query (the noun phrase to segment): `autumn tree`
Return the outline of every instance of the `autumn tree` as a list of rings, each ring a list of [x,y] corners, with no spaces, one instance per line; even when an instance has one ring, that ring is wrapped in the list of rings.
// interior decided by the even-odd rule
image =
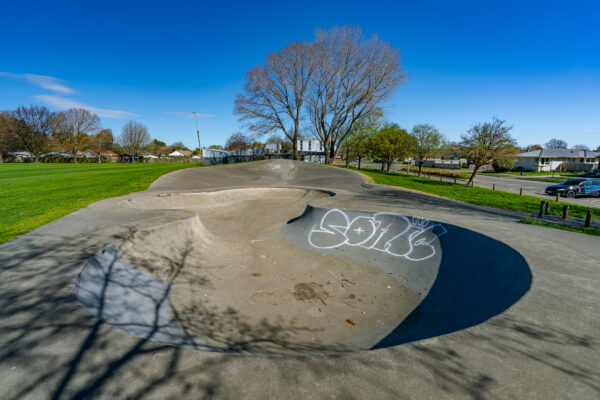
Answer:
[[[256,66],[249,70],[246,76],[242,93],[236,96],[234,112],[250,131],[260,135],[281,131],[292,142],[293,156],[297,160],[297,143],[306,95],[315,66],[310,45],[303,42],[298,42],[287,45],[277,52],[268,55],[263,65]]]
[[[568,144],[566,141],[559,139],[554,138],[545,143],[545,148],[550,149],[566,149],[568,148]]]
[[[371,141],[372,145],[372,151],[374,156],[382,160],[381,171],[387,166],[387,171],[389,172],[392,164],[395,159],[403,159],[414,152],[414,138],[409,135],[407,131],[401,128],[396,123],[387,123],[374,135]]]
[[[100,119],[96,114],[90,113],[89,110],[73,108],[66,111],[61,112],[55,115],[53,122],[53,131],[52,138],[62,150],[73,156],[74,163],[77,163],[77,156],[79,152],[89,145],[90,141],[90,135],[98,131],[100,127]]]
[[[401,70],[399,51],[375,36],[364,41],[361,29],[356,27],[337,27],[327,31],[318,31],[316,39],[312,45],[315,66],[307,99],[308,117],[313,134],[319,138],[324,145],[327,163],[333,163],[339,150],[341,144],[353,129],[357,122],[379,111],[381,104],[388,99],[403,81],[405,77]]]
[[[251,143],[250,139],[242,133],[234,133],[227,139],[225,147],[229,150],[235,150],[244,149],[249,147]]]
[[[24,148],[28,151],[35,157],[35,161],[39,162],[40,155],[47,151],[50,145],[50,139],[53,127],[53,122],[55,115],[46,107],[34,105],[29,107],[21,106],[9,114],[16,119],[24,122],[17,125],[17,133]]]
[[[136,156],[150,143],[151,139],[148,129],[145,125],[139,122],[131,120],[124,125],[122,129],[122,132],[119,138],[119,142],[124,149],[133,155]]]
[[[0,163],[3,162],[3,158],[10,152],[17,151],[22,144],[18,134],[19,128],[18,129],[19,124],[24,124],[24,122],[18,120],[6,113],[0,113]]]
[[[470,177],[467,185],[472,184],[475,177],[480,168],[485,164],[494,161],[500,165],[504,165],[511,160],[513,160],[518,150],[516,146],[516,141],[511,137],[510,132],[513,126],[506,126],[505,121],[494,118],[492,122],[481,123],[477,123],[467,131],[467,134],[460,136],[462,140],[460,144],[463,156],[472,161],[474,165],[473,172]]]
[[[411,135],[414,139],[414,153],[416,160],[418,163],[418,177],[422,174],[423,163],[426,158],[438,155],[440,153],[441,149],[445,142],[445,138],[436,128],[429,124],[420,124],[414,126],[411,132]]]

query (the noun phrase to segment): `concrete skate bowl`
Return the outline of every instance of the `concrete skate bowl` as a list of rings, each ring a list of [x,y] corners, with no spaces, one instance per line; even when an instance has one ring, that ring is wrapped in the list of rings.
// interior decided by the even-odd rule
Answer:
[[[307,204],[328,204],[331,193],[314,189],[237,189],[215,192],[158,194],[127,201],[124,205],[142,209],[175,209],[189,212],[189,218],[134,233],[126,240],[93,257],[79,275],[76,287],[79,300],[89,311],[113,326],[147,340],[199,350],[257,354],[316,354],[352,352],[387,347],[445,334],[476,325],[504,311],[525,294],[530,286],[531,276],[527,263],[515,250],[488,237],[460,227],[394,214],[315,207]]]

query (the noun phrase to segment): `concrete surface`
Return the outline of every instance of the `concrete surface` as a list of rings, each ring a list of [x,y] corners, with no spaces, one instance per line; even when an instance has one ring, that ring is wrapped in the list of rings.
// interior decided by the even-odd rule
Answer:
[[[374,185],[372,189],[361,186],[362,176],[336,168],[273,160],[257,163],[182,170],[159,178],[148,191],[102,201],[0,245],[0,399],[162,398],[264,398],[415,399],[459,398],[596,399],[600,394],[600,346],[598,335],[600,328],[599,238],[516,223],[516,214]],[[335,196],[315,201],[320,208],[400,214],[430,220],[451,228],[440,238],[442,251],[453,249],[456,257],[445,266],[442,260],[436,281],[445,283],[430,293],[433,305],[427,308],[429,296],[399,327],[407,328],[389,336],[372,350],[336,355],[300,356],[266,356],[227,354],[174,347],[131,335],[96,317],[78,303],[74,285],[80,272],[89,259],[111,245],[125,243],[151,228],[181,222],[194,216],[188,209],[132,208],[137,199],[240,187],[310,188],[335,192]],[[486,295],[489,273],[495,273],[501,294],[502,285],[524,281],[515,266],[526,266],[532,274],[531,286],[524,296],[494,310]],[[217,312],[210,314],[214,328],[232,323],[232,314]],[[281,326],[265,325],[261,335],[271,341],[280,337]]]

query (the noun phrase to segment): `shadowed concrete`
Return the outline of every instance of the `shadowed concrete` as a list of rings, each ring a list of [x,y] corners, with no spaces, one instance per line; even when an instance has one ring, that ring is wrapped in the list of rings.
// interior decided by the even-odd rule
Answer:
[[[599,392],[600,344],[598,246],[596,237],[518,224],[513,213],[469,205],[375,185],[372,190],[362,186],[363,177],[341,169],[274,160],[257,163],[183,170],[159,178],[148,191],[95,203],[89,207],[0,245],[0,382],[2,399],[40,398],[357,398],[598,398]],[[262,321],[235,310],[187,301],[198,293],[191,289],[198,286],[225,302],[219,268],[204,276],[191,273],[186,263],[196,261],[192,249],[157,265],[150,252],[170,241],[169,226],[193,225],[197,214],[206,229],[220,238],[227,236],[217,222],[225,216],[216,208],[211,213],[179,206],[166,198],[239,187],[250,188],[302,188],[304,195],[291,199],[286,196],[259,209],[269,198],[248,202],[230,222],[252,223],[252,210],[266,217],[270,206],[274,219],[284,221],[274,233],[272,221],[247,236],[236,231],[232,249],[253,248],[251,235],[268,238],[247,261],[246,280],[229,279],[234,291],[243,291],[249,281],[267,276],[259,260],[273,242],[289,248],[275,260],[293,271],[304,257],[331,257],[332,263],[343,259],[357,271],[370,267],[374,280],[412,293],[413,288],[390,276],[381,263],[360,258],[365,250],[395,257],[421,259],[429,253],[412,258],[411,246],[427,250],[431,244],[440,258],[433,284],[418,306],[367,351],[318,356],[265,356],[225,354],[164,345],[157,338],[164,319],[195,317],[181,330],[198,333],[231,352],[252,353],[260,338],[260,346],[306,354],[316,350],[312,342],[297,340],[307,326],[284,320]],[[75,294],[76,278],[92,257],[114,244],[126,257],[128,243],[146,244],[146,253],[128,255],[138,260],[121,297],[164,293],[185,312],[175,317],[178,307],[155,307],[155,318],[138,321],[144,326],[137,337],[111,325],[82,307]],[[399,224],[425,220],[442,225],[447,232],[436,231],[435,241],[394,242],[378,247],[375,235],[364,241],[353,234],[382,226],[384,213]],[[338,293],[320,288],[321,280],[304,279],[289,287],[290,304],[314,307],[354,286],[336,274]],[[105,293],[87,298],[89,310],[104,316]],[[341,210],[348,218],[338,215],[322,224],[303,224],[312,218],[320,222],[329,210]],[[219,252],[226,268],[243,251]],[[255,298],[256,310],[267,309],[271,301],[267,293]],[[335,192],[335,196],[306,195],[306,188]],[[310,238],[317,248],[306,248],[292,236]],[[148,279],[150,274],[164,283],[135,286]],[[323,269],[320,263],[306,263],[315,274]],[[337,242],[322,240],[327,231],[338,237]],[[362,327],[359,315],[356,327],[344,321],[348,330]],[[271,284],[293,276],[272,276]],[[288,241],[286,227],[297,227]],[[346,257],[334,256],[328,251],[346,253]],[[147,206],[165,200],[160,207]],[[177,298],[177,286],[184,289]]]

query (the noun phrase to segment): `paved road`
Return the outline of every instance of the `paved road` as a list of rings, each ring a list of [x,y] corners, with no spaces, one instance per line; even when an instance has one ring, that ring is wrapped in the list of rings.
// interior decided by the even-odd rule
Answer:
[[[322,399],[418,399],[459,398],[596,399],[600,397],[600,316],[600,281],[598,237],[516,223],[519,214],[465,204],[376,185],[372,189],[362,186],[363,177],[342,169],[294,163],[295,170],[275,168],[276,160],[257,163],[181,170],[159,178],[148,191],[97,203],[0,245],[0,399],[16,399],[152,398],[237,399]],[[433,311],[427,298],[409,319],[412,334],[404,337],[404,344],[385,343],[375,350],[339,355],[270,357],[206,352],[165,345],[131,335],[90,314],[78,303],[73,286],[79,273],[91,256],[143,229],[190,218],[190,213],[180,209],[143,209],[130,206],[137,200],[179,192],[215,191],[227,187],[319,187],[337,194],[318,203],[319,207],[391,212],[438,221],[463,233],[454,235],[452,249],[461,256],[440,270],[439,280],[453,283],[444,287],[445,305],[464,312],[438,316],[443,327],[458,320],[470,327],[427,336],[436,325],[423,323]],[[524,296],[507,309],[482,310],[478,295],[485,296],[486,286],[476,287],[477,276],[494,273],[500,283],[520,280],[510,272],[515,260],[525,261],[533,277],[531,286]],[[479,266],[469,278],[452,273],[463,264]],[[506,270],[490,266],[486,259],[505,260]],[[482,322],[482,311],[493,312],[494,316]],[[266,328],[263,340],[277,333]]]
[[[554,197],[545,194],[545,188],[553,183],[521,179],[517,176],[513,177],[507,177],[493,176],[486,174],[477,174],[475,184],[477,186],[491,189],[495,183],[497,190],[513,193],[520,193],[520,189],[523,188],[523,193],[529,195],[548,200],[554,199]],[[560,201],[592,207],[600,208],[600,198],[592,197],[581,197],[574,199],[570,199],[562,197]],[[392,170],[405,172],[407,167],[399,165],[393,165]],[[380,164],[363,163],[363,165],[375,168],[380,168]],[[467,183],[463,179],[458,182]],[[436,176],[434,179],[438,179]]]

